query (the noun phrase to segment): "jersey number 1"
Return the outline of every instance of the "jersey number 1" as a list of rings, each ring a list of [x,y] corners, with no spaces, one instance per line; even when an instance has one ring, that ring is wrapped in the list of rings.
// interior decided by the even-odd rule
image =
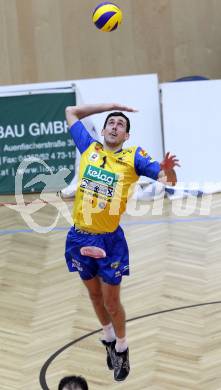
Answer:
[[[99,166],[104,169],[107,161],[107,157],[105,155],[103,158],[103,163]]]

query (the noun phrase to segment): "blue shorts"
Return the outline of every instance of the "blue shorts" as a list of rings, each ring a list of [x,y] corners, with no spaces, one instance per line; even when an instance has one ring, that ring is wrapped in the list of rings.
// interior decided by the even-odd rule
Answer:
[[[78,231],[73,227],[69,230],[66,241],[65,255],[68,268],[70,272],[79,272],[80,276],[83,280],[88,280],[98,276],[102,278],[103,282],[113,285],[117,285],[121,282],[122,276],[129,275],[129,255],[127,243],[122,228],[119,226],[114,232],[102,234],[85,234]],[[91,257],[81,255],[80,249],[86,246],[95,246],[104,249],[106,253],[106,257],[99,259],[95,259]]]

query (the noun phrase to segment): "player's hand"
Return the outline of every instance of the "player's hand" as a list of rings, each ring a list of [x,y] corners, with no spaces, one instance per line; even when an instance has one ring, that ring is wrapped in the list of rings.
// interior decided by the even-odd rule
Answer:
[[[176,155],[170,155],[170,152],[167,152],[163,160],[160,164],[161,170],[162,168],[165,172],[166,171],[173,169],[176,166],[180,167],[179,161],[176,157]]]
[[[160,165],[161,169],[160,175],[158,180],[163,183],[169,185],[175,186],[177,182],[177,178],[176,173],[174,169],[176,166],[180,167],[179,161],[176,157],[176,155],[170,155],[170,152],[167,152],[163,160]]]

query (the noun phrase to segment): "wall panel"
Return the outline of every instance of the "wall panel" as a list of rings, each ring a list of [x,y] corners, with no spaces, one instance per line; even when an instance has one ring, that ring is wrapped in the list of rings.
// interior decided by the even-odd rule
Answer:
[[[27,83],[90,78],[136,74],[158,73],[161,82],[172,80],[179,77],[195,74],[200,74],[213,78],[221,78],[221,50],[220,46],[221,30],[220,18],[221,10],[221,1],[213,0],[136,0],[116,0],[123,10],[123,23],[119,30],[112,33],[102,33],[93,26],[91,19],[92,11],[99,1],[95,0],[0,0],[0,46],[1,50],[0,65],[0,84]]]
[[[19,59],[21,64],[21,68],[20,75],[22,83],[28,83],[31,79],[36,80],[38,79],[37,75],[37,71],[36,44],[34,32],[34,26],[36,18],[36,15],[34,14],[31,1],[23,0],[17,0],[15,3],[16,8],[18,25],[17,26],[17,30],[18,31],[14,30],[14,34],[10,36],[11,32],[8,29],[7,32],[8,38],[13,39],[18,35],[18,39]],[[10,51],[9,54],[9,59],[10,65],[13,61],[17,62],[17,58],[14,58],[14,53]],[[5,16],[8,18],[9,14]],[[15,0],[9,0],[12,2]]]

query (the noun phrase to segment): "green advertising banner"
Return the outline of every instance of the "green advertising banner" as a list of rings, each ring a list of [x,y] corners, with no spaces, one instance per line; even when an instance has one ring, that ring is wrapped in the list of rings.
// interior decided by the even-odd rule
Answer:
[[[76,100],[75,91],[47,93],[14,96],[0,97],[0,194],[15,194],[15,176],[20,175],[22,178],[22,187],[24,193],[37,192],[41,192],[45,185],[44,180],[38,175],[49,175],[53,172],[55,174],[63,168],[67,168],[72,172],[64,179],[68,185],[74,174],[75,158],[76,150],[68,131],[68,127],[65,118],[65,106],[76,105]],[[51,180],[48,190],[55,191],[59,189],[59,181]],[[38,176],[40,180],[32,180]],[[60,185],[64,187],[64,181]]]

